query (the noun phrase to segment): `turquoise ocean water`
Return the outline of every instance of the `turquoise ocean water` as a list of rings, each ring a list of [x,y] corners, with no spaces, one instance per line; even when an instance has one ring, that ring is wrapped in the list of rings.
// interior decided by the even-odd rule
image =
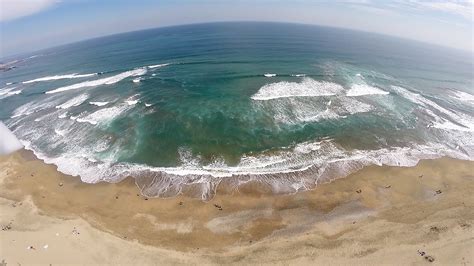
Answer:
[[[306,25],[246,22],[242,23],[215,23],[154,29],[105,37],[59,47],[4,60],[19,60],[13,69],[0,73],[0,118],[17,136],[25,146],[46,162],[55,164],[61,172],[79,176],[85,182],[117,182],[128,176],[133,176],[144,195],[167,197],[183,192],[206,199],[213,195],[218,184],[224,182],[235,187],[250,181],[264,182],[275,192],[289,193],[308,189],[334,178],[340,178],[370,164],[412,166],[420,159],[444,156],[472,160],[474,155],[474,114],[473,55],[468,53],[374,34]]]

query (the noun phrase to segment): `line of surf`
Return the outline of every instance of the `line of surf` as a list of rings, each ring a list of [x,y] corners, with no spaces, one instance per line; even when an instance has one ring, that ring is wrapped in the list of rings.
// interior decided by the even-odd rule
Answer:
[[[49,81],[54,80],[69,79],[82,78],[94,76],[98,75],[96,74],[98,73],[84,74],[72,73],[74,74],[56,75],[52,76],[48,76],[31,80],[25,81],[21,83],[25,84],[37,82]]]
[[[381,89],[365,84],[353,84],[350,89],[346,92],[346,96],[355,97],[355,96],[374,95],[387,95],[390,93],[389,92],[381,90]]]
[[[121,73],[113,76],[95,80],[83,82],[63,87],[58,88],[44,93],[48,94],[62,92],[81,88],[90,87],[94,87],[102,85],[108,85],[116,83],[126,78],[131,77],[140,76],[146,74],[147,71],[146,68],[139,68],[132,70]]]
[[[170,65],[170,63],[163,63],[165,64],[160,64],[146,66],[150,69],[159,68],[164,67]]]
[[[260,88],[257,93],[251,96],[251,99],[261,101],[263,101],[281,98],[300,97],[333,96],[345,89],[340,85],[332,82],[322,81],[317,81],[313,79],[308,78],[304,78],[301,82],[291,82],[283,81],[275,83],[267,84]]]
[[[89,95],[85,94],[81,94],[83,95],[80,95],[71,99],[64,103],[56,106],[57,109],[67,109],[71,107],[78,106],[82,104],[84,102],[89,98]]]

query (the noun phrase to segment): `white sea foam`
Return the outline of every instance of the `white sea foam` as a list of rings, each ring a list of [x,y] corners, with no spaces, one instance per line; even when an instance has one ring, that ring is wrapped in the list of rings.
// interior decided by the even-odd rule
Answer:
[[[128,108],[129,107],[121,105],[123,106],[113,106],[108,108],[104,108],[97,111],[91,114],[85,116],[81,116],[74,119],[78,122],[89,123],[93,125],[96,125],[100,123],[106,123],[112,120],[128,109]]]
[[[61,92],[71,90],[88,87],[93,87],[103,85],[108,85],[116,83],[126,78],[131,77],[140,76],[146,74],[147,71],[146,68],[140,68],[128,71],[118,74],[114,76],[104,78],[90,81],[87,81],[59,88],[49,91],[45,92],[48,94]]]
[[[137,83],[141,82],[141,79],[140,78],[138,78],[131,80],[135,83]]]
[[[470,102],[474,102],[474,95],[461,91],[453,91],[453,95],[451,95],[451,97],[461,101]]]
[[[134,105],[138,103],[138,100],[126,100],[125,102],[129,105]]]
[[[390,93],[385,91],[384,91],[378,88],[364,84],[353,84],[349,90],[346,93],[347,96],[354,96],[373,95],[386,95]]]
[[[135,105],[140,101],[136,98],[140,96],[139,94],[135,94],[135,95],[129,97],[125,100],[125,104],[126,102],[129,106],[134,105]]]
[[[64,137],[65,135],[65,131],[57,129],[55,129],[54,132],[58,135]]]
[[[72,74],[58,75],[52,76],[48,76],[31,80],[25,81],[21,83],[25,84],[37,82],[47,81],[65,79],[69,79],[82,78],[89,77],[97,75],[96,73],[88,74],[81,74],[76,73]]]
[[[278,75],[276,74],[271,73],[267,73],[263,75],[266,77],[275,77]]]
[[[11,87],[9,88],[4,88],[0,89],[0,95],[4,95],[15,89],[17,87]]]
[[[348,97],[340,96],[328,101],[322,98],[312,100],[303,98],[285,98],[273,101],[271,103],[262,102],[263,106],[259,107],[270,114],[272,114],[277,123],[290,124],[297,124],[311,122],[317,122],[323,120],[332,120],[344,118],[351,115],[368,112],[374,108],[370,105]]]
[[[67,109],[71,107],[78,106],[82,104],[84,102],[89,98],[89,95],[87,94],[82,94],[80,95],[75,97],[60,105],[57,105],[56,108],[59,109]]]
[[[18,94],[22,93],[22,90],[16,90],[15,91],[16,87],[10,87],[12,88],[1,89],[0,92],[0,99],[3,99],[14,95],[18,95]]]
[[[98,102],[89,102],[89,104],[99,106],[99,107],[107,105],[109,102],[100,102],[96,101]]]
[[[304,77],[307,75],[305,74],[293,74],[290,76],[297,77]]]
[[[72,175],[80,175],[84,182],[94,183],[102,181],[117,182],[128,176],[135,176],[140,189],[147,196],[169,197],[178,194],[183,188],[191,185],[199,187],[200,191],[198,195],[203,199],[210,199],[215,192],[214,188],[222,181],[226,180],[236,186],[252,181],[268,184],[275,193],[289,193],[313,188],[316,184],[328,181],[336,177],[343,177],[368,165],[413,166],[421,159],[430,159],[446,156],[462,159],[472,160],[473,159],[458,149],[451,149],[443,144],[428,143],[424,145],[409,144],[405,147],[382,148],[375,150],[346,150],[330,139],[304,142],[278,151],[267,152],[251,155],[244,155],[237,166],[228,166],[222,160],[203,166],[199,155],[194,156],[189,149],[180,149],[180,159],[183,165],[176,167],[157,167],[128,163],[117,163],[113,157],[107,160],[97,160],[90,149],[77,145],[73,146],[66,152],[56,157],[49,157],[42,153],[29,142],[25,142],[28,149],[34,150],[36,155],[47,162],[56,164],[61,172]],[[117,107],[116,111],[110,109],[106,113],[120,114],[119,109],[124,107]],[[45,134],[34,129],[35,134],[41,136]],[[63,131],[58,131],[58,135],[67,134]],[[333,101],[330,106],[337,104]],[[112,116],[106,115],[107,119]],[[91,145],[95,147],[101,145]]]
[[[146,103],[145,102],[145,106],[148,107],[152,106],[152,104]]]
[[[13,84],[12,82],[8,82],[4,84],[7,85],[7,86]]]
[[[97,125],[98,123],[98,121],[93,120],[86,118],[72,117],[70,118],[78,122],[83,123],[88,123],[92,125]]]
[[[163,63],[165,64],[161,64],[146,66],[150,69],[159,68],[164,67],[170,65],[170,63]]]
[[[335,95],[340,92],[344,90],[342,86],[338,84],[330,82],[324,81],[318,81],[308,78],[304,78],[300,83],[284,81],[265,85],[259,89],[260,90],[251,97],[253,100],[257,100],[262,101],[276,99],[280,98],[297,97],[305,97],[328,96]]]
[[[52,108],[59,104],[61,99],[50,97],[48,97],[38,101],[29,102],[18,107],[14,110],[12,115],[11,118],[17,118],[23,116],[27,116],[45,109]]]
[[[412,92],[404,88],[397,86],[392,86],[392,89],[398,94],[416,104],[424,108],[428,115],[430,115],[434,120],[432,126],[438,128],[448,130],[452,130],[467,131],[474,132],[474,120],[472,116],[470,116],[450,110],[441,106],[435,102],[425,97],[420,94]],[[433,113],[437,112],[438,114]]]
[[[38,55],[33,55],[29,57],[28,58],[28,59],[32,59],[38,57],[45,56],[42,54],[36,54]]]

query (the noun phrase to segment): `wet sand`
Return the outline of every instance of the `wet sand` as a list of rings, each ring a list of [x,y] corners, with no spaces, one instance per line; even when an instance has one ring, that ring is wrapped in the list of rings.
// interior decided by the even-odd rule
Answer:
[[[474,263],[473,253],[474,243],[473,225],[474,221],[474,163],[446,158],[421,161],[416,167],[406,168],[370,166],[348,177],[318,186],[315,190],[289,195],[271,195],[257,184],[248,184],[236,191],[219,188],[216,196],[208,202],[183,196],[167,199],[149,199],[141,196],[131,177],[117,184],[84,184],[78,178],[60,174],[54,166],[45,164],[25,150],[0,158],[0,224],[2,228],[0,242],[0,259],[9,265],[38,263],[43,264],[93,263],[108,264],[308,264],[427,264],[432,258],[434,264],[451,264],[470,265]]]

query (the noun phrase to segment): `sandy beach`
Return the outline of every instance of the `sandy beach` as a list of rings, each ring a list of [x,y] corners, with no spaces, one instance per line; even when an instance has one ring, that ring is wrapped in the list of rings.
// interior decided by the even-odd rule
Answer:
[[[116,184],[85,184],[77,177],[66,176],[56,171],[55,167],[38,160],[29,151],[20,151],[8,156],[0,157],[0,260],[7,265],[50,264],[131,264],[137,265],[164,264],[262,264],[295,265],[325,264],[340,265],[422,265],[431,263],[441,265],[472,265],[474,260],[474,236],[472,227],[474,222],[474,163],[446,158],[422,161],[415,167],[409,168],[370,166],[348,177],[318,186],[315,190],[289,195],[272,195],[256,184],[249,184],[235,192],[219,188],[216,196],[208,202],[183,196],[167,199],[146,198],[141,196],[132,178]]]

